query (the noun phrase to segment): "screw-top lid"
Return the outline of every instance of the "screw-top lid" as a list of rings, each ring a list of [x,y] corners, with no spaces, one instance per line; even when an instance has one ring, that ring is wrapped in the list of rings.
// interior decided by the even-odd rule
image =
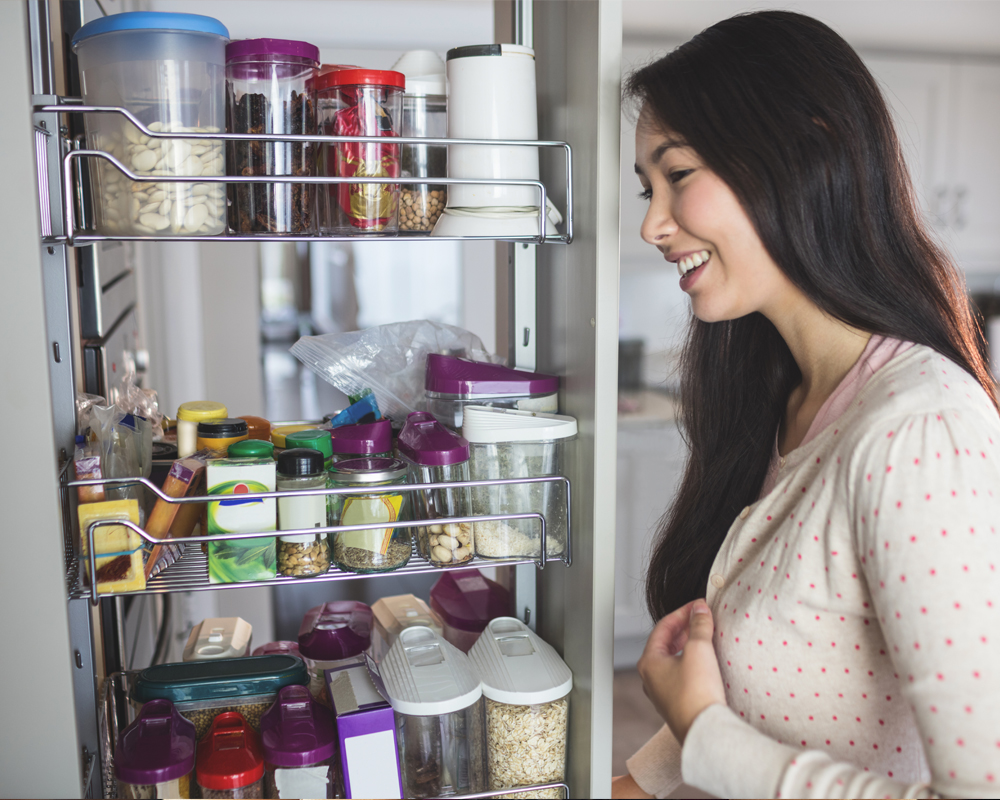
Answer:
[[[301,686],[287,686],[281,690],[275,702],[261,717],[260,729],[264,757],[267,763],[282,767],[299,767],[311,765],[330,758],[336,751],[337,739],[333,721],[329,711],[313,699],[308,688]]]
[[[410,412],[398,440],[399,454],[416,464],[424,466],[441,466],[461,463],[470,460],[469,442],[436,420],[432,414],[425,412]]]
[[[469,658],[481,677],[483,694],[488,698],[497,702],[515,705],[530,705],[548,703],[565,697],[572,689],[572,673],[553,648],[521,621],[512,617],[500,617],[490,622],[469,653]]]
[[[446,96],[446,68],[445,64],[436,53],[430,50],[412,50],[403,54],[393,66],[393,70],[404,73],[406,82],[406,94],[412,96]]]
[[[497,617],[509,615],[511,611],[509,591],[498,583],[485,578],[478,569],[454,570],[443,573],[430,590],[430,605],[448,626],[467,632],[481,633],[489,621]]]
[[[227,458],[273,458],[274,444],[271,442],[258,439],[248,439],[233,443],[228,447],[227,454]]]
[[[195,14],[167,12],[124,12],[96,18],[77,30],[72,39],[71,44],[74,49],[84,40],[101,34],[122,31],[171,31],[212,34],[229,40],[229,30],[216,18]]]
[[[501,408],[478,406],[466,406],[463,410],[463,421],[462,434],[471,443],[487,443],[554,440],[568,438],[576,435],[578,431],[576,418],[568,416]]]
[[[344,425],[330,430],[332,453],[337,454],[373,454],[390,452],[392,448],[392,436],[391,423],[389,419],[382,419],[375,422]]]
[[[396,480],[406,475],[407,469],[406,463],[398,459],[385,457],[381,458],[362,458],[346,460],[333,464],[328,471],[332,480],[342,484],[364,484],[383,483]]]
[[[254,56],[287,56],[308,59],[319,65],[319,48],[307,42],[292,40],[265,38],[258,38],[232,41],[226,46],[226,57],[227,61],[238,59],[248,59]]]
[[[282,640],[267,643],[253,650],[252,655],[257,656],[275,654],[284,654],[297,657],[301,657],[297,642]]]
[[[215,790],[231,790],[250,785],[263,777],[264,761],[259,738],[242,714],[235,712],[225,712],[215,717],[209,730],[198,744],[196,774],[197,784],[203,788]]]
[[[318,76],[314,83],[317,91],[333,87],[360,85],[385,86],[402,90],[406,87],[406,78],[401,72],[386,70],[375,70],[359,68],[328,71]]]
[[[184,662],[212,660],[243,657],[248,654],[252,638],[252,627],[249,622],[239,617],[206,618],[192,628],[182,656]]]
[[[501,365],[430,353],[427,357],[425,377],[425,389],[430,392],[466,397],[471,395],[482,396],[520,396],[553,394],[559,390],[559,380],[557,376],[512,369]]]
[[[237,418],[222,418],[203,421],[198,423],[197,433],[198,437],[209,438],[230,438],[242,436],[247,436],[248,426],[245,420]]]
[[[114,765],[117,778],[124,783],[135,785],[152,785],[175,780],[190,773],[194,766],[196,741],[195,726],[180,714],[169,700],[154,700],[143,705],[135,721],[120,733],[115,751]]]
[[[403,629],[379,667],[391,707],[401,714],[421,716],[443,715],[462,710],[479,700],[483,694],[480,679],[467,656],[424,625]]]
[[[312,476],[324,473],[324,455],[317,450],[308,448],[292,448],[284,451],[277,457],[277,473],[283,476],[291,477]]]
[[[449,61],[460,58],[477,57],[499,57],[507,55],[525,55],[534,58],[534,50],[527,46],[504,43],[502,44],[470,45],[453,48],[447,51],[445,60]]]
[[[271,440],[276,448],[286,448],[286,439],[289,434],[306,430],[315,430],[319,426],[308,424],[293,424],[276,427],[271,430]]]
[[[309,448],[320,452],[326,461],[332,457],[332,449],[330,431],[326,429],[310,429],[291,433],[286,435],[286,448]]]
[[[211,401],[192,401],[181,404],[178,408],[177,415],[177,420],[199,422],[228,417],[227,407],[223,404]]]
[[[337,661],[358,655],[370,647],[373,622],[373,610],[365,604],[357,601],[334,601],[310,609],[306,612],[300,627],[298,637],[300,651],[305,657],[318,661]]]
[[[303,659],[294,656],[276,654],[206,661],[169,663],[150,667],[140,673],[131,691],[131,699],[137,703],[144,703],[154,699],[168,699],[175,703],[212,699],[276,693],[282,687],[291,684],[308,685],[310,677]]]
[[[239,418],[245,420],[248,425],[248,435],[250,439],[270,440],[271,425],[269,421],[259,416],[245,415],[240,415]]]

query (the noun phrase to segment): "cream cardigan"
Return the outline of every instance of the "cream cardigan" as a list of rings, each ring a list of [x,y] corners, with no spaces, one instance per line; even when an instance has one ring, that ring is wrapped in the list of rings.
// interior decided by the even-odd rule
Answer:
[[[708,707],[695,721],[681,750],[666,727],[628,761],[629,772],[644,790],[662,798],[683,781],[721,797],[859,797],[996,796],[1000,790],[1000,575],[1000,418],[983,389],[961,368],[924,346],[914,346],[874,374],[847,410],[815,438],[787,455],[773,490],[738,516],[713,564],[706,596],[716,623],[715,644],[729,705]]]

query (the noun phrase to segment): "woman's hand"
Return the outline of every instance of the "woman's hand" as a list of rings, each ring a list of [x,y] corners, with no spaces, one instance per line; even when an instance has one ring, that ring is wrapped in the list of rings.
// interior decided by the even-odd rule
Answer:
[[[660,620],[650,635],[638,665],[645,693],[669,727],[681,745],[698,714],[711,704],[726,704],[725,692],[712,640],[714,629],[712,614],[705,600],[699,599],[689,603]]]

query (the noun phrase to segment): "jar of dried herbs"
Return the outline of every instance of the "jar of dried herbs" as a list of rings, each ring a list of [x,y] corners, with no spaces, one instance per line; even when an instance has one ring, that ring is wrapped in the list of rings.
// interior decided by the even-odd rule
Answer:
[[[408,527],[377,527],[378,523],[388,523],[410,519],[410,501],[408,492],[372,492],[372,488],[406,484],[407,465],[396,458],[360,458],[336,463],[329,469],[330,487],[351,487],[352,492],[332,495],[330,525],[360,525],[372,522],[376,527],[349,531],[338,531],[333,534],[334,563],[343,570],[361,573],[389,571],[405,565],[411,554],[411,533]]]
[[[305,42],[276,39],[250,39],[230,42],[226,49],[226,101],[227,131],[231,133],[316,135],[317,131],[313,82],[319,66],[319,48]],[[314,193],[311,185],[275,182],[229,184],[229,226],[232,232],[248,234],[302,234],[316,232],[313,211]],[[267,141],[232,141],[227,143],[227,174],[238,176],[314,176],[316,148],[315,143]]]

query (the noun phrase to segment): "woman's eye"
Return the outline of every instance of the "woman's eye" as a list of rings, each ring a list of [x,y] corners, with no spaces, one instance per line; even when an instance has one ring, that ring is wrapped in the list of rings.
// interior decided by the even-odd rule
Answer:
[[[677,183],[692,172],[694,171],[690,169],[686,169],[684,170],[677,170],[669,173],[669,179],[671,183]]]
[[[652,196],[652,189],[645,189],[639,193],[638,196],[639,199],[649,201]]]

